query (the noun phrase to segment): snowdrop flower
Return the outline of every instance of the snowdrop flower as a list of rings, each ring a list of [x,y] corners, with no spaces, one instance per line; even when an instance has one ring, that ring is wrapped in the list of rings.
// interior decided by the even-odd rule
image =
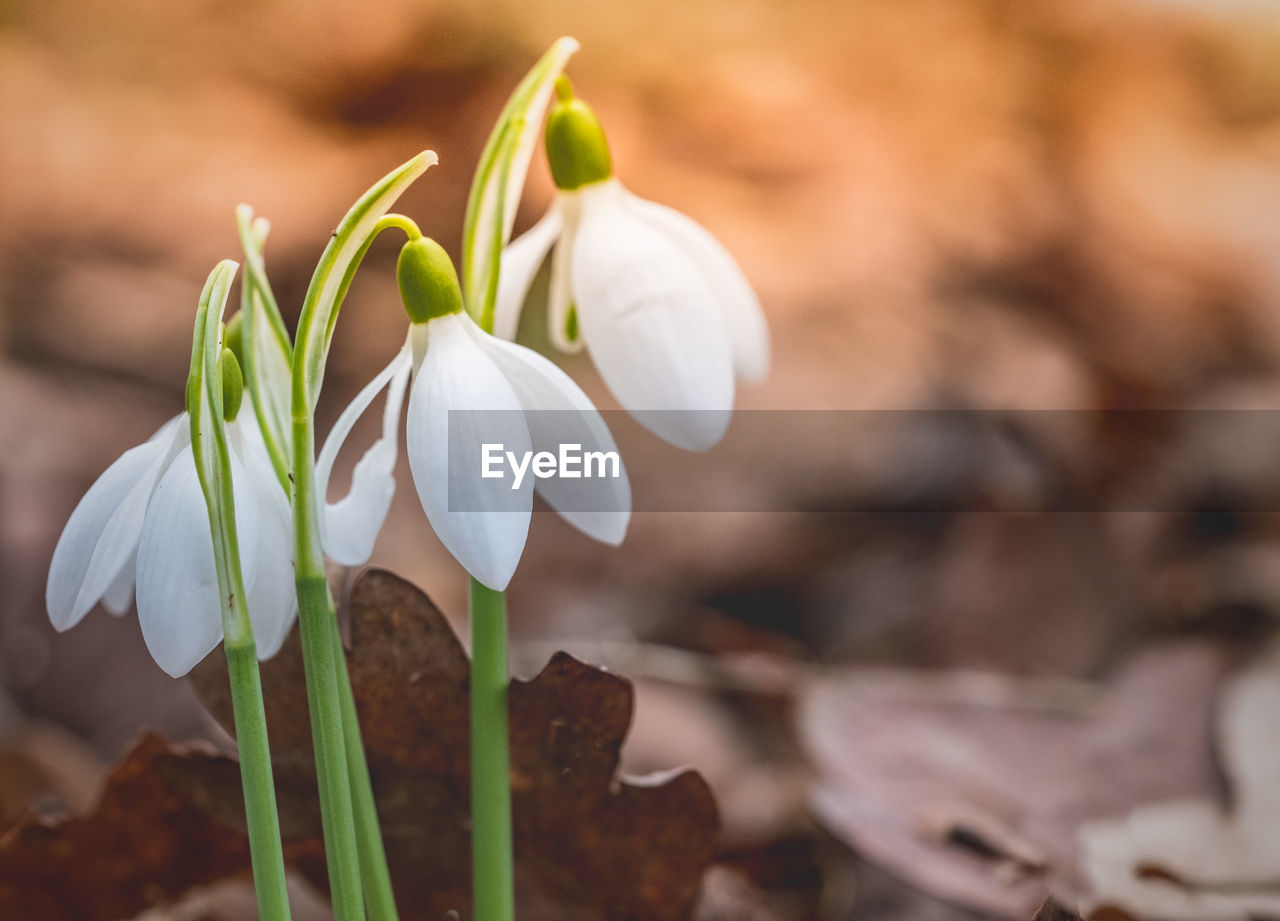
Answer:
[[[651,431],[679,447],[703,451],[718,442],[729,424],[736,378],[756,382],[768,373],[769,333],[757,296],[731,256],[703,227],[677,211],[632,195],[614,178],[608,144],[594,111],[573,96],[567,77],[556,82],[557,100],[548,117],[545,136],[548,158],[558,194],[547,215],[503,252],[495,316],[495,334],[510,341],[515,338],[521,306],[536,272],[553,245],[548,306],[551,340],[562,350],[573,351],[585,345],[613,397]]]
[[[148,649],[160,667],[175,678],[184,675],[222,640],[223,624],[208,512],[192,452],[190,416],[185,411],[162,426],[146,443],[126,451],[91,487],[73,512],[56,546],[49,573],[45,602],[54,627],[62,632],[76,625],[98,601],[115,616],[126,612],[135,593],[140,624]],[[248,401],[237,422],[244,390],[238,364],[228,349],[221,362],[237,531],[258,658],[274,656],[284,641],[296,612],[291,555],[291,517],[287,499],[273,471]]]
[[[450,459],[450,446],[498,444],[517,457],[574,443],[587,451],[617,452],[609,431],[586,395],[563,371],[537,353],[484,332],[464,310],[457,274],[447,254],[435,241],[420,236],[404,246],[396,266],[402,297],[411,322],[406,342],[394,359],[360,392],[338,420],[322,448],[316,466],[317,494],[324,497],[336,456],[355,423],[382,389],[387,389],[382,435],[356,466],[349,495],[326,508],[320,519],[324,551],[338,562],[355,566],[368,558],[394,492],[397,427],[405,392],[409,390],[405,446],[421,504],[441,542],[472,576],[493,590],[505,590],[518,564],[528,535],[534,489],[565,519],[591,537],[614,546],[622,542],[630,516],[630,487],[619,460],[619,476],[569,481],[529,476],[515,489],[511,479],[485,481],[480,456]]]

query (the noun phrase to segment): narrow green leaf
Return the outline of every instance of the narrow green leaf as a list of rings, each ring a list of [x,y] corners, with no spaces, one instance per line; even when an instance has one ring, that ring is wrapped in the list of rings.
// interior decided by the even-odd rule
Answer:
[[[555,81],[579,46],[575,38],[559,38],[526,75],[507,101],[483,150],[471,187],[464,226],[462,265],[464,298],[469,312],[484,328],[490,328],[501,250],[509,239],[521,193]]]
[[[263,218],[255,219],[251,206],[241,204],[236,211],[237,226],[245,258],[245,271],[242,281],[241,309],[243,314],[244,372],[254,407],[274,470],[283,488],[288,493],[288,475],[290,468],[290,390],[292,346],[266,273],[263,254],[269,223]]]
[[[319,393],[329,345],[340,306],[357,268],[372,241],[372,232],[375,226],[412,182],[439,159],[432,151],[424,151],[387,175],[364,194],[353,206],[339,225],[317,265],[304,301],[295,342],[295,357],[292,376],[292,409],[295,420],[299,414],[313,412]]]
[[[223,260],[211,272],[200,299],[193,336],[192,360],[187,392],[193,454],[196,468],[208,510],[220,594],[224,601],[222,608],[225,641],[230,644],[252,639],[245,596],[236,529],[229,448],[223,412],[223,389],[217,363],[222,351],[222,318],[237,264],[230,260]]]

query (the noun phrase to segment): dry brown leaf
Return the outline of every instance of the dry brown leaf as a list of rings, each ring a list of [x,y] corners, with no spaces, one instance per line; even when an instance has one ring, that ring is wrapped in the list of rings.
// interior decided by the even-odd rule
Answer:
[[[1055,685],[992,676],[1006,693],[980,695],[964,691],[964,680],[948,692],[945,676],[926,682],[899,682],[857,672],[813,681],[802,692],[799,721],[802,738],[817,771],[811,802],[819,820],[863,855],[929,892],[981,910],[1012,918],[1027,918],[1051,891],[1069,905],[1079,890],[1074,850],[1075,830],[1085,820],[1124,813],[1136,804],[1213,791],[1217,782],[1207,746],[1214,686],[1224,667],[1224,657],[1214,646],[1189,644],[1153,650],[1133,661],[1098,705],[1082,707],[1076,695],[1066,693],[1054,707]]]
[[[1134,810],[1125,819],[1087,823],[1078,831],[1082,866],[1092,888],[1086,900],[1092,918],[1107,910],[1123,912],[1126,916],[1164,921],[1244,921],[1260,917],[1280,917],[1280,737],[1276,732],[1276,718],[1280,711],[1280,645],[1276,645],[1262,659],[1230,681],[1221,694],[1216,741],[1230,785],[1232,808],[1225,810],[1219,801],[1202,798],[1157,804]]]
[[[511,757],[518,905],[528,921],[604,918],[631,921],[679,921],[687,917],[716,846],[716,806],[706,782],[692,770],[645,781],[618,781],[619,751],[631,720],[633,699],[631,683],[560,653],[531,681],[513,681],[510,693]],[[425,594],[389,573],[371,569],[355,583],[349,605],[353,646],[349,667],[402,919],[438,919],[451,909],[469,917],[470,891],[468,660],[447,622]],[[308,724],[299,645],[296,636],[262,670],[273,749],[278,766],[282,827],[287,838],[319,834]],[[216,779],[199,770],[183,780],[194,796],[199,791],[229,820],[240,814],[238,786],[230,775]],[[193,674],[214,715],[231,726],[225,669],[213,656]],[[318,885],[325,881],[322,864],[303,868]]]
[[[1050,898],[1046,898],[1030,921],[1080,921],[1079,917],[1061,906]]]
[[[715,845],[718,818],[710,790],[696,772],[627,783],[615,777],[622,743],[631,719],[632,691],[629,682],[558,653],[535,679],[514,682],[510,693],[512,774],[517,861],[517,895],[522,917],[534,921],[680,921],[689,916]],[[468,661],[447,623],[425,595],[391,574],[371,570],[358,581],[352,595],[352,675],[401,912],[405,921],[469,914]],[[59,821],[28,816],[0,837],[0,917],[49,921],[115,921],[178,899],[192,889],[245,873],[249,867],[238,763],[234,759],[197,748],[174,746],[151,734],[141,741],[111,775],[93,814]],[[275,755],[281,825],[287,861],[320,887],[326,879],[300,654],[296,635],[282,654],[262,668]],[[224,665],[214,657],[194,675],[220,719],[231,720]]]
[[[196,886],[205,885],[249,869],[247,841],[240,829],[213,821],[204,809],[170,787],[157,767],[162,760],[219,768],[224,761],[238,777],[238,768],[231,760],[188,747],[176,748],[154,734],[144,737],[109,777],[95,811],[86,817],[50,821],[31,816],[10,827],[0,839],[0,918],[48,921],[117,921],[174,898]]]

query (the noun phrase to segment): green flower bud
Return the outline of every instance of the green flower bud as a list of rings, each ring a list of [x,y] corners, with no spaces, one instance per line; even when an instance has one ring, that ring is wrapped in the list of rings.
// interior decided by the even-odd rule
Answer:
[[[557,188],[568,191],[608,179],[612,176],[611,156],[603,129],[593,110],[585,103],[574,96],[572,86],[567,77],[561,75],[556,82],[555,89],[557,99],[548,116],[545,132],[545,145],[552,174]]]
[[[457,273],[448,255],[440,245],[430,238],[422,237],[404,244],[397,261],[397,278],[403,304],[410,319],[415,324],[424,323],[439,317],[461,312],[463,308],[461,289]]]
[[[243,312],[237,311],[226,324],[223,337],[224,346],[230,349],[243,369],[244,364],[243,339],[243,324],[244,316]]]
[[[217,362],[217,371],[221,382],[224,420],[228,422],[234,421],[238,414],[243,400],[244,382],[239,362],[230,348],[224,348]]]
[[[188,377],[184,395],[185,406],[187,413],[194,416],[196,407],[199,405],[200,391],[198,384],[198,377],[194,374],[190,374]]]

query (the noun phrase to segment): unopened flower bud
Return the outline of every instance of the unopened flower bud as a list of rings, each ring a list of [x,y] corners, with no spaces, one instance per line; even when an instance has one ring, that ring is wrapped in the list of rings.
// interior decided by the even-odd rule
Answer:
[[[230,348],[224,348],[217,363],[217,371],[219,375],[222,389],[223,417],[225,421],[230,422],[235,420],[242,405],[244,385],[243,377],[239,362]]]
[[[243,326],[244,316],[243,312],[237,311],[226,324],[223,336],[223,343],[226,348],[230,349],[243,369],[245,362],[243,347]]]

